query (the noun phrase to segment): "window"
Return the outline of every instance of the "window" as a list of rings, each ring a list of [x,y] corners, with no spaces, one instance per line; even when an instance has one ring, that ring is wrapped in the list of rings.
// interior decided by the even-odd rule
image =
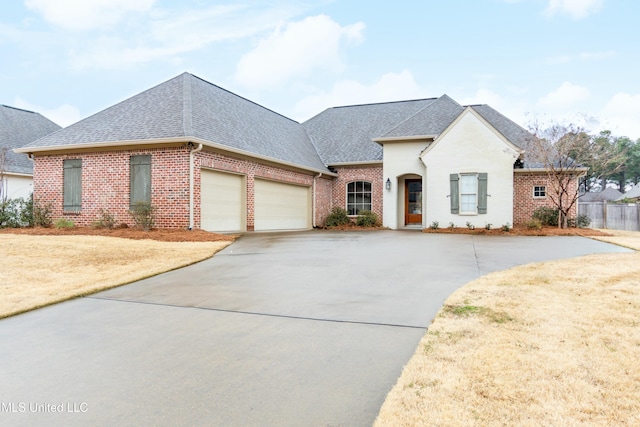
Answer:
[[[63,211],[68,212],[78,212],[81,210],[82,168],[82,159],[68,159],[63,161]]]
[[[534,186],[533,192],[534,198],[545,198],[546,196],[546,186]]]
[[[487,214],[487,207],[488,173],[468,173],[458,174],[450,174],[450,206],[452,214]]]
[[[477,213],[477,183],[478,185],[477,174],[470,175],[464,174],[460,176],[460,213],[464,214],[467,213]]]
[[[130,208],[132,209],[138,202],[151,203],[151,155],[136,155],[130,157]]]
[[[358,215],[359,212],[363,210],[372,210],[371,184],[370,182],[362,181],[356,181],[347,184],[347,210],[349,215]]]

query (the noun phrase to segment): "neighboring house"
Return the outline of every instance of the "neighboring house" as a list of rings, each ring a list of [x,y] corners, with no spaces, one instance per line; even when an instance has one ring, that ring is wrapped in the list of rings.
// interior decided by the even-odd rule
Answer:
[[[89,225],[106,210],[120,221],[131,224],[130,209],[138,202],[149,202],[157,208],[156,224],[160,227],[189,227],[215,231],[300,230],[322,225],[333,207],[343,207],[353,216],[362,210],[373,210],[388,228],[425,227],[435,221],[446,227],[450,223],[463,227],[468,221],[476,226],[521,223],[529,219],[536,206],[549,204],[545,171],[528,162],[524,155],[529,133],[487,105],[462,106],[446,95],[436,98],[331,108],[301,124],[190,74],[185,73],[15,151],[34,157],[34,196],[41,203],[51,203],[54,217],[65,217],[80,225]]]
[[[640,199],[640,184],[637,184],[634,186],[628,191],[623,194],[622,194],[616,199],[614,200],[620,201],[624,200],[625,201],[633,201],[638,202]]]
[[[32,179],[33,163],[26,155],[14,153],[13,149],[21,147],[61,128],[59,126],[37,113],[8,106],[0,105],[0,200],[29,197],[33,190]]]
[[[614,188],[606,188],[605,190],[598,192],[591,192],[581,193],[578,199],[579,203],[595,202],[610,201],[614,201],[619,199],[623,197],[623,193]]]

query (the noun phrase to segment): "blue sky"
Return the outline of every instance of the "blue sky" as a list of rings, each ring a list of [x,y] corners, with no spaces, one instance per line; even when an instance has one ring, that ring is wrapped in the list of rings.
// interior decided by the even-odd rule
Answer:
[[[640,24],[640,3],[633,0],[470,0],[376,1],[337,0],[313,1],[280,0],[233,2],[198,0],[14,0],[0,5],[0,103],[37,111],[64,127],[186,71],[301,122],[332,106],[441,96],[446,93],[462,104],[487,103],[527,128],[534,121],[576,123],[595,131],[610,129],[616,134],[640,139]]]

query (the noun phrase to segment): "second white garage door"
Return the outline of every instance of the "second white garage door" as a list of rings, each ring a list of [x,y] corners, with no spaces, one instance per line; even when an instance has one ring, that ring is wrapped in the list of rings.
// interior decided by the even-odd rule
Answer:
[[[201,229],[208,231],[226,232],[233,231],[245,231],[244,210],[245,203],[244,190],[244,177],[240,175],[209,170],[201,169]]]
[[[301,186],[265,180],[256,179],[254,204],[255,208],[255,231],[280,230],[301,230],[311,228],[311,211],[310,188]]]

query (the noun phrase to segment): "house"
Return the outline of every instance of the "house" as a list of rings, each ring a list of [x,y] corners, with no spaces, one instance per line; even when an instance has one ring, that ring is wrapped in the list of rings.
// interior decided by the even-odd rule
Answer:
[[[623,193],[614,188],[609,187],[602,191],[596,192],[589,192],[581,193],[578,199],[579,203],[595,202],[614,201],[623,198]]]
[[[640,184],[636,184],[628,191],[623,194],[621,194],[618,198],[613,200],[619,201],[638,202],[639,199],[640,201]]]
[[[425,227],[433,222],[463,226],[468,222],[476,226],[512,224],[527,221],[536,206],[547,205],[547,176],[542,169],[528,163],[524,153],[530,133],[487,105],[462,106],[446,95],[435,98],[330,108],[301,124],[188,73],[184,73],[57,132],[15,150],[34,159],[34,192],[37,202],[51,204],[54,218],[65,217],[80,225],[89,225],[106,210],[120,222],[131,224],[130,209],[138,202],[148,202],[155,206],[157,227],[188,227],[221,232],[283,230],[302,230],[322,225],[333,207],[344,207],[352,216],[365,209],[377,213],[388,228]]]
[[[0,104],[0,201],[17,198],[26,198],[30,196],[32,191],[32,184],[33,164],[26,155],[13,153],[13,149],[18,148],[59,129],[58,125],[37,113]]]

